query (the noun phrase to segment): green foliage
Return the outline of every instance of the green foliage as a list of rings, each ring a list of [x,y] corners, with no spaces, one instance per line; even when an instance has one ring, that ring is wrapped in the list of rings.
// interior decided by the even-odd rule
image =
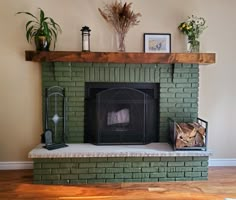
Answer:
[[[201,17],[197,17],[193,15],[190,17],[188,17],[188,20],[184,22],[180,23],[180,26],[179,24],[178,28],[183,34],[187,35],[190,40],[197,40],[195,39],[199,38],[200,34],[207,28],[205,19]]]
[[[40,13],[39,19],[34,15],[28,12],[18,12],[15,14],[25,14],[33,18],[33,19],[28,21],[26,24],[26,37],[28,42],[31,43],[33,38],[35,39],[41,36],[47,37],[46,38],[47,40],[50,44],[53,39],[54,41],[54,50],[55,48],[55,44],[57,40],[57,35],[62,32],[61,27],[50,17],[46,17],[44,11],[40,8],[39,7]]]

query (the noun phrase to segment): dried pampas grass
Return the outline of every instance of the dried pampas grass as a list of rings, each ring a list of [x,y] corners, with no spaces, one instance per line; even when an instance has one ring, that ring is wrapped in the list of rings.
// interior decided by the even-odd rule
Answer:
[[[140,13],[134,13],[131,9],[131,7],[132,3],[124,3],[124,5],[122,5],[122,2],[116,0],[116,1],[110,4],[105,4],[104,9],[105,10],[98,9],[103,18],[114,27],[117,32],[120,32],[127,33],[130,27],[134,26],[139,24],[140,21],[137,19],[142,16],[141,15]]]

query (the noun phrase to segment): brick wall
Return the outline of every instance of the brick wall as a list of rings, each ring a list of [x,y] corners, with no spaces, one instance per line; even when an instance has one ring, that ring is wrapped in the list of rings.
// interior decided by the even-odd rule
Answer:
[[[203,180],[207,180],[208,176],[208,157],[106,157],[104,158],[60,158],[34,159],[34,183],[47,184],[78,184],[95,183],[118,182],[147,182],[170,181],[180,181]]]
[[[167,118],[170,117],[178,121],[194,121],[198,115],[198,97],[199,75],[199,69],[198,65],[192,64],[175,64],[175,70],[173,82],[171,76],[171,65],[167,64],[111,64],[89,63],[42,63],[42,79],[43,88],[57,85],[65,88],[68,101],[67,104],[67,136],[66,141],[69,143],[84,143],[84,90],[85,82],[131,82],[160,83],[160,126],[159,142],[168,142],[168,129]]]

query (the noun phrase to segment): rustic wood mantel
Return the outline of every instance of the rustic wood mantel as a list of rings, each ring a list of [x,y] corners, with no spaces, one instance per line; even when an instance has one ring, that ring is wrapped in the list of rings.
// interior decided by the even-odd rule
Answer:
[[[122,53],[118,52],[88,52],[66,51],[51,51],[47,52],[43,51],[25,51],[25,57],[26,61],[43,62],[69,62],[102,63],[129,63],[140,64],[140,63],[147,64],[155,63],[166,64],[173,64],[177,63],[190,64],[211,64],[215,63],[215,53],[149,53],[127,52]]]

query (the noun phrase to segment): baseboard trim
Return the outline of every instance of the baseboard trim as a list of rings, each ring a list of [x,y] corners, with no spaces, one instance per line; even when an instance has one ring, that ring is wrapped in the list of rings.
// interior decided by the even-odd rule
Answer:
[[[15,161],[11,162],[0,162],[0,170],[11,170],[28,169],[33,169],[33,162],[31,161]],[[209,159],[209,166],[213,166],[211,167],[218,166],[236,166],[236,159]]]
[[[212,167],[217,166],[236,166],[236,159],[209,159],[209,166],[214,166]]]
[[[15,161],[11,162],[0,162],[0,170],[12,170],[27,169],[33,169],[33,162],[31,161]]]

